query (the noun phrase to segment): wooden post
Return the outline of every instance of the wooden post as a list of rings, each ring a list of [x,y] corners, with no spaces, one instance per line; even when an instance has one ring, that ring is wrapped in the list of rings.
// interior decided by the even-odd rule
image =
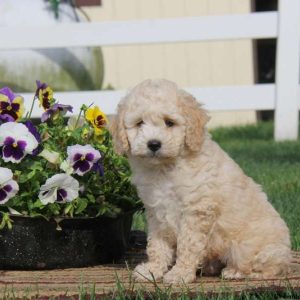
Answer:
[[[299,105],[300,101],[299,94],[299,79],[300,57],[300,0],[279,0],[278,21],[277,57],[276,60],[276,91],[275,114],[275,130],[274,134],[275,140],[295,140],[298,136],[299,114]]]

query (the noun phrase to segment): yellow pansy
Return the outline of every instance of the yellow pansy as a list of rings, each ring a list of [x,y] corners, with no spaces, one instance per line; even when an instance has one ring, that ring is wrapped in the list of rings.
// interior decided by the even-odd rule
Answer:
[[[41,106],[46,110],[50,108],[54,101],[53,96],[53,91],[48,85],[47,87],[43,89],[39,89],[38,94],[38,98]]]
[[[93,127],[96,135],[101,135],[103,131],[103,128],[107,125],[108,121],[106,115],[100,110],[98,106],[93,107],[95,108],[88,108],[85,113],[85,116],[86,120],[91,123]]]
[[[24,103],[23,97],[14,94],[10,89],[6,87],[0,90],[0,115],[5,116],[10,120],[13,121],[17,121],[21,119],[24,112]]]

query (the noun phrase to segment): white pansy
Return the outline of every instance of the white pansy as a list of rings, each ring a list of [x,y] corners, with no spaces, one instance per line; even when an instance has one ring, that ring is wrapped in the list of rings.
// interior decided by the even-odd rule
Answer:
[[[81,176],[83,175],[92,169],[93,165],[101,158],[101,156],[100,152],[88,144],[83,146],[84,145],[75,144],[77,145],[68,146],[67,149],[67,155],[68,153],[67,161],[70,163],[74,170],[74,173]]]
[[[7,168],[0,167],[0,204],[4,204],[5,203],[11,198],[15,196],[19,190],[19,187],[17,183],[13,178],[13,174],[11,170]]]
[[[38,142],[32,133],[28,129],[24,124],[12,122],[8,122],[0,125],[0,147],[2,147],[2,157],[5,162],[9,162],[18,163],[28,154],[32,154],[32,153],[38,146]]]
[[[46,180],[45,184],[41,186],[39,196],[39,198],[43,204],[58,202],[59,203],[70,202],[78,197],[79,187],[79,182],[71,176],[67,174],[57,174]]]

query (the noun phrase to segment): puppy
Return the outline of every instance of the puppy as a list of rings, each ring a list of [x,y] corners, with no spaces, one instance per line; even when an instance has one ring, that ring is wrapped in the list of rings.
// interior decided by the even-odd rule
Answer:
[[[205,127],[209,118],[206,113],[192,96],[168,80],[146,80],[135,87],[119,104],[117,114],[111,123],[111,129],[115,151],[128,157],[133,173],[132,183],[136,185],[140,197],[144,203],[148,226],[148,243],[147,248],[148,262],[138,265],[133,273],[138,280],[161,279],[166,283],[193,282],[196,278],[196,271],[201,267],[205,273],[216,274],[223,265],[222,276],[227,279],[254,278],[268,278],[287,273],[291,257],[289,231],[285,223],[268,201],[261,187],[245,174],[235,162],[212,140]]]

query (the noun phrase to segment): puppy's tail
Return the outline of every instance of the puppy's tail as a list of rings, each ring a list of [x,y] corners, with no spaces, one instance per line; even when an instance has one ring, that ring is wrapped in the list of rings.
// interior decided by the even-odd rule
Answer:
[[[292,258],[289,264],[289,275],[300,275],[300,253],[292,251]]]
[[[289,272],[288,272],[289,274],[287,275],[298,275],[299,277],[300,273],[300,263],[298,262],[299,263],[293,262],[292,261],[289,265]]]

